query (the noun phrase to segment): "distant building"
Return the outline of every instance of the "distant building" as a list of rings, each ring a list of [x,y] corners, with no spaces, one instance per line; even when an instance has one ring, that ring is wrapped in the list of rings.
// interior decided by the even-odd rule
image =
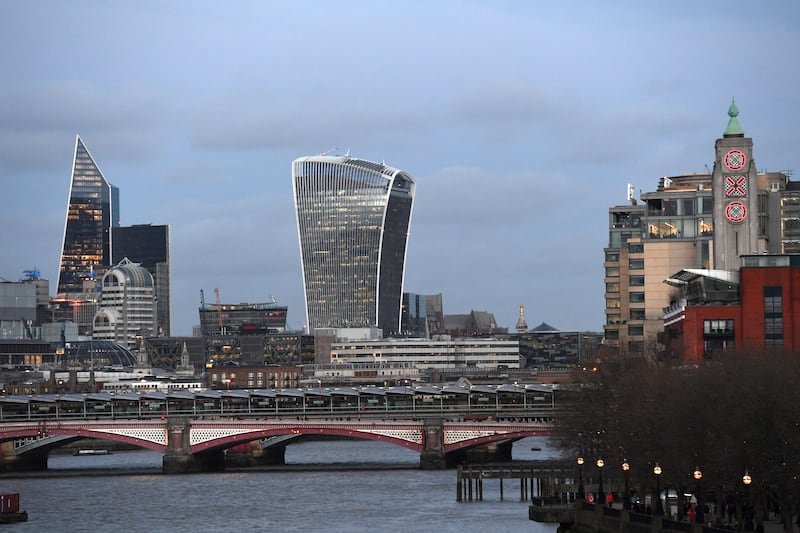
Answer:
[[[117,264],[125,258],[137,263],[153,275],[156,302],[158,330],[153,335],[169,337],[171,330],[170,260],[170,229],[168,225],[160,225],[143,224],[130,226],[112,228],[112,264]]]
[[[201,330],[203,335],[251,335],[283,332],[286,328],[286,324],[288,307],[274,303],[207,304],[202,301],[199,313]]]
[[[238,367],[216,367],[208,372],[208,387],[214,389],[264,388],[281,389],[296,388],[300,387],[301,375],[300,367],[294,366],[272,366]]]
[[[33,339],[32,326],[36,320],[37,312],[36,285],[20,282],[0,282],[0,339]]]
[[[396,338],[374,340],[335,342],[331,345],[331,365],[344,364],[387,364],[391,365],[411,363],[418,369],[458,370],[471,369],[520,369],[519,343],[514,340],[508,340],[489,338],[450,338],[445,336],[440,338],[426,339]]]
[[[522,333],[510,334],[509,338],[518,340],[524,367],[541,369],[546,368],[572,366],[593,362],[597,358],[603,339],[603,333],[586,331],[561,331],[544,322],[534,328]]]
[[[430,334],[426,299],[425,295],[410,293],[403,293],[403,297],[401,321],[401,331],[403,335],[425,338],[429,338]]]
[[[154,280],[148,270],[126,258],[106,272],[101,283],[101,296],[98,310],[94,318],[93,340],[107,340],[117,342],[131,349],[139,349],[142,339],[153,336],[157,330]]]
[[[406,249],[416,182],[409,174],[382,164],[348,157],[320,155],[296,159],[292,166],[292,179],[305,292],[307,323],[310,333],[319,328],[378,327],[386,336],[400,331],[401,305]]]
[[[95,276],[101,276],[112,262],[111,257],[111,228],[119,225],[119,190],[107,181],[79,136],[77,136],[71,177],[70,188],[57,290],[58,295],[69,295],[94,291]]]
[[[503,327],[498,326],[493,313],[486,311],[477,311],[473,310],[468,314],[452,314],[444,315],[444,333],[453,337],[460,337],[504,334],[508,333],[508,329]]]

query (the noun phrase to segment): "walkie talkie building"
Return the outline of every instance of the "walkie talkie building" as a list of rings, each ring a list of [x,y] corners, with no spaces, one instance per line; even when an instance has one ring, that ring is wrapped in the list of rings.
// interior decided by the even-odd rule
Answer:
[[[299,158],[293,162],[292,177],[305,292],[307,323],[310,332],[319,328],[379,327],[385,335],[399,331],[405,258],[415,187],[415,180],[406,173],[379,163],[342,156],[321,155]]]

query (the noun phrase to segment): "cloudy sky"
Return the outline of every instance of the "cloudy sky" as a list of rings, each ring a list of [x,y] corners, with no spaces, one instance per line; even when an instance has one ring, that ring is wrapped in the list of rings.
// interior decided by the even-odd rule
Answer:
[[[328,151],[383,162],[411,173],[418,183],[407,259],[405,291],[443,294],[445,312],[493,311],[500,325],[514,328],[521,303],[531,328],[544,321],[564,331],[603,329],[603,249],[607,244],[607,207],[626,203],[627,182],[644,191],[654,190],[659,177],[701,171],[713,162],[714,143],[727,125],[727,108],[735,96],[744,133],[755,140],[754,154],[759,170],[798,169],[800,5],[797,1],[550,2],[509,1],[175,1],[139,0],[135,2],[32,0],[4,3],[0,25],[0,275],[13,282],[34,266],[56,286],[76,133],[80,135],[107,179],[120,188],[122,224],[170,224],[172,233],[173,335],[190,335],[203,289],[209,299],[217,286],[225,303],[269,301],[270,296],[289,306],[289,327],[302,328],[305,316],[291,180],[291,160]]]

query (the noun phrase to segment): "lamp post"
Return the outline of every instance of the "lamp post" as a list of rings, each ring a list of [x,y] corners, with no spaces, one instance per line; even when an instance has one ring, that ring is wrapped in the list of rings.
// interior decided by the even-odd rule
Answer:
[[[602,472],[603,474],[604,461],[602,458],[598,458],[596,462],[597,467],[599,472],[598,487],[598,496],[597,501],[602,505],[606,502],[604,489],[603,484],[603,479]]]
[[[702,499],[701,480],[703,475],[698,465],[693,473],[693,476],[696,481],[697,488],[696,491],[697,492],[696,499],[697,500],[695,514],[695,523],[702,524],[704,521],[704,505]]]
[[[655,515],[659,516],[663,515],[663,510],[661,502],[660,487],[660,477],[662,473],[662,469],[658,463],[656,463],[653,469],[656,481],[656,499],[654,511]]]
[[[583,481],[582,473],[582,469],[584,462],[584,458],[580,455],[576,460],[578,467],[579,482],[578,487],[578,491],[577,495],[578,499],[583,500],[585,496]]]
[[[750,508],[751,504],[750,499],[750,486],[752,482],[752,479],[749,473],[748,469],[746,469],[742,479],[745,489],[745,502],[743,527],[744,531],[753,531],[754,527],[752,520],[753,514]]]
[[[630,466],[626,459],[622,464],[622,467],[624,474],[625,490],[623,498],[623,509],[627,510],[631,510],[631,500],[629,488],[629,474]]]

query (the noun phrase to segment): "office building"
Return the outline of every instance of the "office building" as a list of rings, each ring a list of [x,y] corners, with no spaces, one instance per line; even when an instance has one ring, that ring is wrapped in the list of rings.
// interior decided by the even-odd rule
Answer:
[[[119,225],[119,193],[117,188],[107,181],[79,136],[77,136],[70,184],[70,188],[57,290],[58,295],[85,293],[95,291],[95,278],[101,276],[111,263],[111,228]]]
[[[157,328],[154,284],[152,275],[143,267],[124,258],[120,263],[108,270],[102,279],[99,308],[94,318],[93,339],[113,341],[133,350],[140,350],[142,339],[153,336]]]
[[[291,167],[303,276],[308,330],[312,332],[318,328],[380,328],[384,336],[400,331],[401,303],[406,250],[415,189],[415,180],[406,173],[382,164],[344,156],[320,155],[296,159]]]
[[[605,347],[627,353],[645,353],[656,355],[663,352],[663,311],[676,297],[674,288],[663,282],[681,269],[739,270],[739,256],[744,254],[781,252],[781,199],[789,181],[786,172],[757,173],[753,154],[753,140],[745,137],[738,121],[738,109],[731,103],[728,124],[721,138],[716,141],[713,171],[661,178],[655,191],[640,194],[641,205],[635,198],[633,185],[628,185],[628,204],[609,208],[609,243],[605,250]]]
[[[112,228],[112,264],[117,264],[125,258],[148,270],[154,278],[158,328],[157,336],[169,337],[171,332],[170,266],[170,229],[168,225],[160,225],[142,224],[130,226]]]

